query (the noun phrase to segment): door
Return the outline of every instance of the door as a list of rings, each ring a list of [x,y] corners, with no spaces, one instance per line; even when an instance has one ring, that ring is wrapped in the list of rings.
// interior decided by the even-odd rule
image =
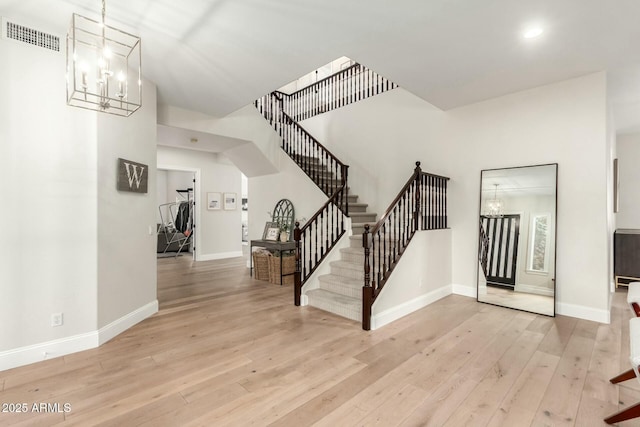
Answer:
[[[517,252],[518,247],[520,215],[505,215],[498,217],[493,217],[481,216],[481,223],[488,240],[488,246],[486,256],[486,273],[487,285],[491,285],[505,287],[513,289],[515,286],[516,278]]]

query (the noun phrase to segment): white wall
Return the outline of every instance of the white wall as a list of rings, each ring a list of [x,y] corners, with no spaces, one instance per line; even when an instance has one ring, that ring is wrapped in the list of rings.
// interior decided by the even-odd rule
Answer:
[[[272,212],[277,202],[281,199],[289,199],[293,203],[296,219],[309,219],[326,203],[328,198],[316,185],[281,149],[279,155],[280,173],[250,178],[248,182],[249,186],[248,190],[250,195],[249,204],[249,240],[262,238],[265,223],[272,219],[267,213]]]
[[[452,293],[451,280],[451,229],[440,230],[422,231],[415,234],[409,246],[374,303],[372,310],[372,329],[376,329],[390,322],[430,304]]]
[[[129,158],[155,167],[155,85],[145,81],[145,106],[128,120],[66,106],[65,101],[65,59],[63,51],[58,53],[10,40],[0,39],[0,57],[4,58],[0,72],[0,183],[8,201],[5,209],[0,210],[0,220],[8,226],[4,236],[10,244],[0,246],[0,322],[5,326],[0,329],[0,370],[96,346],[156,311],[155,238],[148,235],[148,226],[156,223],[150,201],[155,198],[154,176],[150,177],[150,195],[133,196],[117,194],[115,176],[118,157]],[[51,327],[52,313],[63,313],[63,325]],[[126,257],[136,260],[136,266],[129,265]]]
[[[62,54],[0,38],[0,95],[0,190],[5,198],[0,212],[4,241],[0,248],[0,352],[90,332],[96,330],[97,292],[97,142],[95,114],[66,106],[64,81],[65,59]],[[56,328],[50,327],[50,315],[57,312],[64,312],[64,325]]]
[[[640,134],[625,134],[617,136],[617,150],[619,173],[619,209],[616,220],[618,229],[640,229],[640,166]]]
[[[607,210],[607,137],[606,82],[604,73],[598,73],[442,112],[400,88],[307,121],[303,125],[341,159],[350,165],[349,185],[379,212],[383,211],[413,170],[413,161],[421,160],[423,171],[449,176],[449,217],[452,230],[452,281],[457,292],[475,296],[477,269],[477,223],[480,171],[486,169],[552,163],[559,163],[558,200],[557,312],[563,314],[607,322],[609,314],[607,221],[610,215]]]
[[[244,174],[248,177],[259,176],[278,172],[277,162],[279,157],[280,145],[279,138],[267,122],[257,111],[253,105],[247,105],[241,109],[221,119],[196,112],[169,106],[158,107],[158,124],[193,130],[250,141],[251,143],[244,144],[225,150],[222,154],[231,161]]]
[[[97,127],[98,143],[98,327],[103,328],[139,310],[157,311],[156,244],[156,139],[156,87],[146,79],[143,83],[143,106],[135,113],[127,118],[99,113]],[[118,191],[116,187],[118,157],[148,165],[148,192],[144,194]],[[114,326],[116,332],[126,329],[126,325]],[[110,338],[114,333],[107,333],[103,341]]]
[[[196,256],[198,260],[216,259],[233,257],[242,255],[241,227],[241,206],[240,199],[242,190],[240,170],[222,156],[209,153],[158,146],[157,151],[157,163],[159,167],[171,167],[200,170],[200,192],[197,196],[196,204],[200,214],[200,220],[197,224],[196,233]],[[238,201],[236,210],[220,210],[212,211],[207,209],[206,201],[208,192],[232,192],[237,194]]]
[[[194,188],[194,181],[195,177],[193,172],[175,171],[171,170],[167,172],[167,185],[165,189],[165,201],[162,203],[171,203],[179,201],[183,201],[187,199],[187,193],[178,193],[177,190],[185,190],[189,188]]]

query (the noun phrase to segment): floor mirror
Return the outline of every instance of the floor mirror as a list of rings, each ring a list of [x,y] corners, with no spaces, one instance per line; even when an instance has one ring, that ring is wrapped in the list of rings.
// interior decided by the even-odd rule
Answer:
[[[481,171],[479,226],[477,300],[481,302],[555,317],[556,264],[557,164],[540,165],[486,170]]]

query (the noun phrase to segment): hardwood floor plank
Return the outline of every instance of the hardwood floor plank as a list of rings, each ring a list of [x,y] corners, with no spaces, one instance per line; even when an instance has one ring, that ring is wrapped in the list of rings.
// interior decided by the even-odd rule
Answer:
[[[129,425],[133,425],[138,426],[155,420],[170,413],[174,413],[186,407],[187,403],[179,393],[174,393],[169,395],[142,405],[137,408],[124,413],[97,424],[97,426],[104,427],[119,427]],[[159,425],[157,422],[155,425]]]
[[[208,412],[215,408],[223,406],[240,398],[249,394],[246,390],[236,383],[232,383],[215,389],[210,389],[207,395],[201,399],[187,404],[185,406],[175,409],[163,414],[152,414],[149,419],[139,424],[141,426],[149,427],[172,426],[181,426],[201,417]]]
[[[524,331],[513,344],[491,368],[469,395],[453,413],[447,421],[445,426],[454,426],[475,424],[486,425],[498,409],[499,405],[513,384],[517,379],[535,352],[544,335],[528,331]]]
[[[98,348],[18,368],[0,372],[0,402],[70,403],[71,413],[0,413],[0,425],[47,426],[53,425],[152,426],[221,426],[398,425],[542,426],[601,426],[603,417],[640,402],[640,382],[634,379],[614,386],[607,379],[629,367],[628,309],[624,289],[613,294],[610,326],[561,316],[550,318],[484,304],[453,294],[376,331],[363,331],[359,323],[310,307],[294,307],[291,287],[274,285],[249,278],[245,258],[194,263],[188,256],[158,259],[158,297],[161,311]],[[640,420],[631,420],[619,425],[640,425]]]
[[[538,350],[561,357],[569,340],[572,336],[573,331],[579,319],[562,316],[558,316],[553,319],[552,327],[551,326]]]
[[[368,413],[358,424],[364,426],[393,426],[397,425],[405,419],[405,414],[410,411],[424,399],[424,389],[416,387],[410,384],[407,384],[378,407]]]
[[[575,327],[577,333],[570,336],[564,352],[534,419],[533,424],[545,424],[552,423],[559,426],[563,425],[574,426],[591,356],[592,355],[595,341],[594,334],[589,332],[597,330],[597,323],[580,320]]]
[[[421,404],[413,410],[403,422],[401,426],[416,426],[425,424],[436,426],[444,425],[490,371],[494,369],[497,363],[520,336],[532,320],[531,316],[510,310],[511,317],[509,322],[502,322],[502,327],[497,334],[492,334],[484,338],[480,335],[476,335],[481,339],[480,343],[474,340],[468,340],[455,347],[449,352],[441,355],[441,360],[430,360],[434,365],[429,376],[420,376],[416,379],[412,379],[412,383],[420,385],[425,391],[425,398]]]
[[[498,409],[488,424],[488,426],[496,427],[514,425],[518,423],[522,425],[530,425],[534,417],[559,361],[560,357],[542,352],[537,350],[522,371],[502,401]]]

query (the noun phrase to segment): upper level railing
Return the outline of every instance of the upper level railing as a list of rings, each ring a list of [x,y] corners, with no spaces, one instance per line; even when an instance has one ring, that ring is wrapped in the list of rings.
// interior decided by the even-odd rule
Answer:
[[[377,223],[371,228],[367,223],[363,236],[363,245],[365,253],[364,264],[363,308],[362,313],[363,330],[370,330],[371,310],[373,303],[388,279],[410,241],[418,230],[430,230],[447,228],[447,183],[449,178],[422,172],[420,162],[416,162],[416,167],[413,174]]]
[[[258,99],[255,104],[258,110],[271,124],[282,139],[282,148],[316,184],[330,198],[342,188],[346,189],[348,166],[342,162],[322,144],[287,114],[282,111],[283,98],[278,91]],[[346,196],[339,207],[344,208],[344,213],[348,216],[348,204]]]
[[[281,93],[284,97],[284,110],[294,121],[300,121],[382,93],[398,87],[395,83],[360,64],[356,63],[349,67],[290,94]]]

